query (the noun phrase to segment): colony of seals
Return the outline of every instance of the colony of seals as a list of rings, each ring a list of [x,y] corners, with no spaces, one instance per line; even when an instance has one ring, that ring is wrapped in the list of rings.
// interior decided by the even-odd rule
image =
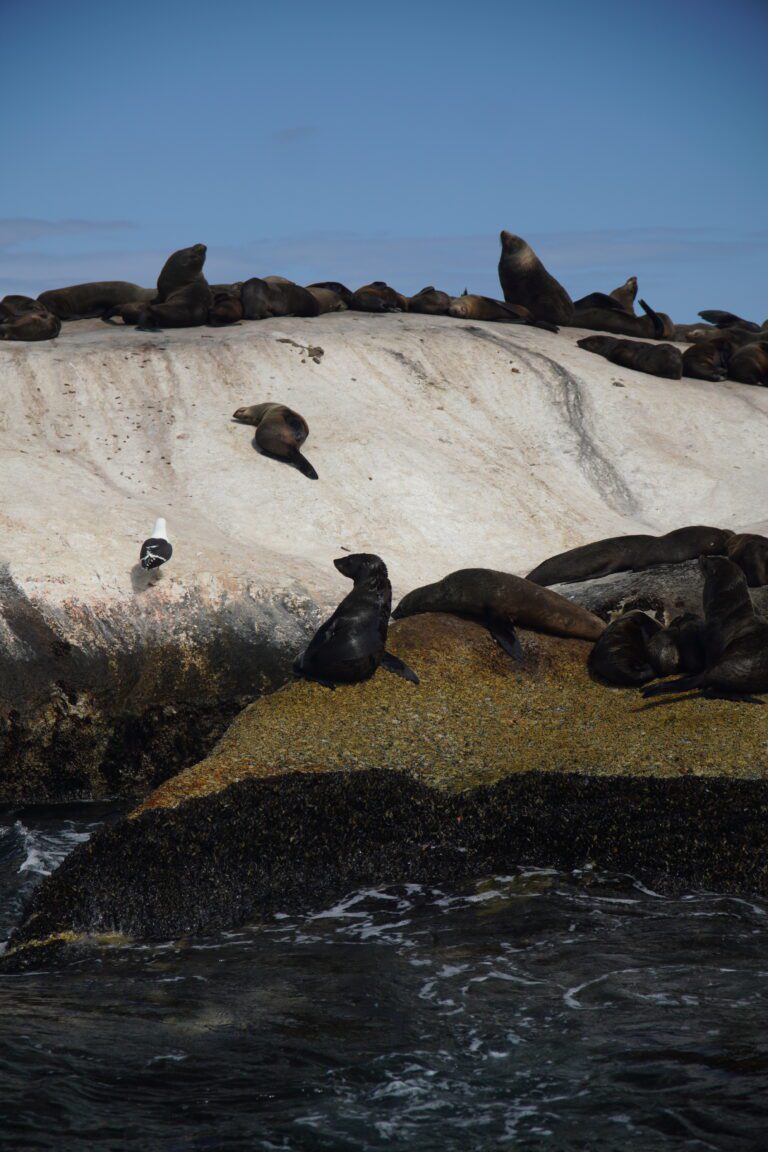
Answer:
[[[310,479],[318,479],[318,473],[300,451],[309,434],[309,427],[302,416],[285,405],[268,402],[238,408],[232,416],[237,422],[254,426],[256,430],[254,440],[259,452],[274,459],[290,463]]]
[[[418,685],[418,677],[403,662],[386,651],[392,592],[386,566],[381,558],[374,554],[359,553],[333,560],[338,571],[353,580],[354,588],[342,601],[329,619],[322,624],[294,665],[294,675],[330,686],[340,683],[356,683],[370,678],[380,665]]]

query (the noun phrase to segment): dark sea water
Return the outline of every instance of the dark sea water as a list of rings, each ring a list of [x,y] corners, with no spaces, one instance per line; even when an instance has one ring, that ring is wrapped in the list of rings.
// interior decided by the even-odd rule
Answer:
[[[584,871],[575,875],[522,867],[460,891],[405,885],[349,893],[335,905],[300,917],[278,915],[245,930],[160,945],[122,947],[50,971],[0,978],[0,1148],[11,1150],[324,1150],[436,1150],[515,1149],[757,1152],[768,1147],[768,903],[707,893],[665,898],[627,877]],[[0,813],[0,937],[6,939],[34,885],[115,810],[85,806]]]

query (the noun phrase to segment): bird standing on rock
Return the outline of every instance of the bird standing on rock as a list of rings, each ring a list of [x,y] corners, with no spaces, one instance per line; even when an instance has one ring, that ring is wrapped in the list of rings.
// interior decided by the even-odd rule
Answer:
[[[151,538],[145,540],[141,547],[139,560],[142,568],[149,571],[159,568],[171,558],[173,550],[167,536],[166,520],[161,517],[156,520]]]

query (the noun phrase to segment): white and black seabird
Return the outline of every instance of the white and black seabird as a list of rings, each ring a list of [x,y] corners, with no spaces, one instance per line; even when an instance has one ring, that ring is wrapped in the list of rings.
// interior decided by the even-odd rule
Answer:
[[[166,520],[161,517],[156,520],[151,538],[145,540],[141,547],[140,554],[140,563],[143,568],[148,571],[158,568],[171,558],[173,549],[167,537]]]

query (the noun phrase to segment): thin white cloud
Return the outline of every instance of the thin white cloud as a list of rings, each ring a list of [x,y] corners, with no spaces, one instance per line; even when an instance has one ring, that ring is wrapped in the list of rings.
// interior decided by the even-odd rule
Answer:
[[[320,127],[315,124],[301,124],[299,125],[289,126],[275,131],[270,134],[272,141],[278,144],[288,144],[299,143],[308,139],[316,135]]]
[[[104,231],[125,230],[136,226],[130,221],[103,221],[65,220],[55,221],[24,218],[0,218],[0,249],[15,246],[46,237],[72,235]]]

